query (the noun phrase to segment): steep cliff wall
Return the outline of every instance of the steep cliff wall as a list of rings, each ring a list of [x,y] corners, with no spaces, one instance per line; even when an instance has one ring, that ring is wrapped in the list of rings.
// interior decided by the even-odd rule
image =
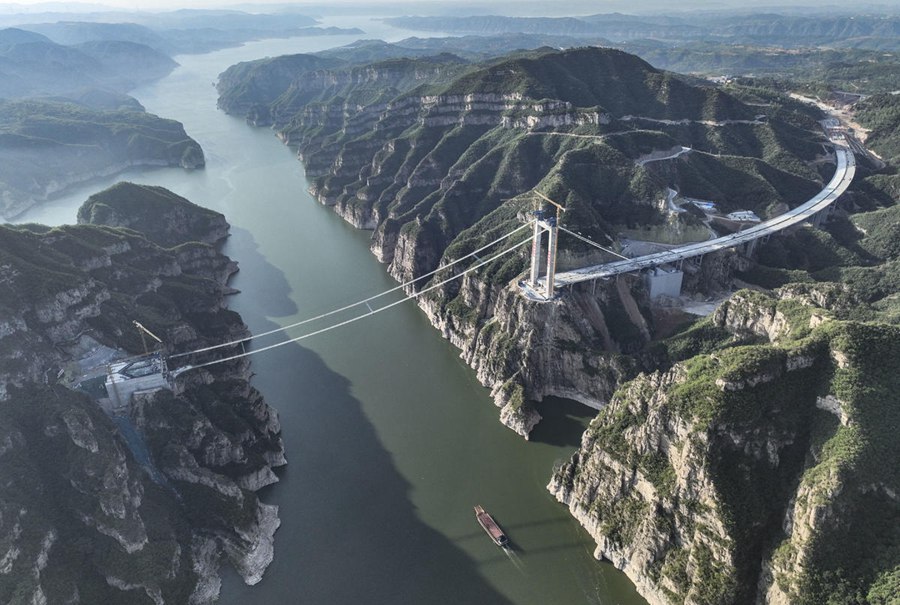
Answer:
[[[298,150],[316,197],[354,225],[374,230],[372,250],[398,278],[414,277],[436,268],[446,249],[473,227],[482,232],[497,225],[490,216],[497,211],[508,217],[526,203],[519,197],[536,188],[570,208],[565,223],[600,242],[612,242],[620,228],[664,222],[659,204],[671,184],[683,194],[715,199],[723,210],[754,208],[761,214],[778,203],[798,203],[818,189],[820,177],[810,163],[823,153],[816,124],[807,116],[778,110],[766,121],[754,120],[760,110],[714,87],[696,86],[657,70],[636,57],[610,49],[592,48],[558,52],[543,50],[470,65],[450,56],[384,61],[352,66],[328,66],[326,57],[294,56],[236,65],[223,74],[218,84],[220,106],[255,123],[272,124],[281,139]],[[698,152],[684,155],[664,170],[659,162],[644,164],[636,159],[683,144]],[[711,187],[719,181],[739,183],[740,187]]]
[[[897,328],[829,319],[830,312],[811,305],[824,297],[798,289],[784,291],[778,299],[742,292],[723,304],[706,325],[704,335],[719,334],[712,351],[675,364],[671,369],[638,376],[618,391],[585,434],[579,451],[555,473],[548,488],[597,540],[596,556],[608,559],[628,574],[651,603],[800,603],[853,602],[853,595],[881,604],[896,582],[891,570],[899,554],[895,520],[900,512],[897,476],[877,462],[897,456],[897,442],[891,435],[898,418],[896,379],[877,367],[898,360]],[[760,344],[747,345],[747,337]]]
[[[633,375],[636,362],[624,354],[640,349],[649,338],[647,299],[641,281],[625,277],[622,281],[575,288],[549,303],[537,304],[521,296],[517,286],[467,275],[459,287],[421,300],[420,305],[440,332],[461,350],[461,357],[474,369],[479,380],[491,390],[502,422],[526,438],[540,417],[533,404],[548,396],[568,397],[598,408],[605,404],[620,383]]]
[[[116,349],[138,353],[142,344],[130,321],[138,319],[171,346],[195,347],[248,333],[239,316],[225,308],[226,282],[236,269],[235,263],[201,240],[220,240],[227,227],[223,216],[198,208],[164,190],[152,191],[162,200],[168,199],[177,211],[157,213],[129,223],[130,231],[89,224],[61,228],[0,226],[0,248],[3,252],[3,322],[0,331],[0,426],[0,475],[7,487],[0,494],[0,601],[8,603],[210,603],[218,596],[220,560],[228,559],[248,583],[256,583],[272,558],[273,535],[279,524],[276,508],[259,502],[254,490],[278,480],[271,469],[285,463],[277,415],[248,384],[249,367],[240,363],[180,379],[174,389],[136,394],[125,412],[107,413],[97,401],[105,374],[92,368]],[[129,204],[106,191],[106,210],[112,217]],[[150,235],[176,247],[165,249],[136,232],[148,221],[154,222]],[[184,242],[181,220],[198,227]],[[176,222],[167,228],[157,218],[169,216]],[[98,373],[98,379],[82,377],[80,372]],[[129,187],[111,189],[124,196]]]
[[[665,222],[668,186],[679,186],[683,195],[714,196],[722,209],[799,202],[818,189],[819,174],[808,163],[823,153],[808,115],[773,114],[768,121],[754,120],[759,110],[714,87],[697,86],[657,70],[631,54],[596,48],[561,52],[537,51],[477,64],[466,64],[445,56],[338,67],[323,65],[324,58],[295,56],[237,65],[225,72],[219,82],[220,106],[258,123],[272,124],[283,141],[297,149],[317,198],[355,226],[373,230],[371,249],[397,280],[409,281],[447,264],[521,224],[534,203],[534,189],[566,205],[565,226],[604,244],[613,245],[621,229]],[[654,333],[642,287],[628,277],[621,283],[580,286],[549,305],[532,305],[519,298],[511,282],[526,265],[522,253],[496,262],[461,286],[450,285],[420,303],[436,326],[458,346],[502,408],[503,421],[525,435],[538,417],[529,402],[553,393],[600,405],[633,370],[635,362],[622,355],[639,350]],[[687,278],[691,286],[701,291],[711,283],[727,283],[737,255],[727,254]],[[567,259],[599,262],[597,251],[569,237],[563,243]],[[644,163],[638,158],[683,145],[695,150],[672,161]],[[739,182],[739,187],[709,190],[715,182]]]

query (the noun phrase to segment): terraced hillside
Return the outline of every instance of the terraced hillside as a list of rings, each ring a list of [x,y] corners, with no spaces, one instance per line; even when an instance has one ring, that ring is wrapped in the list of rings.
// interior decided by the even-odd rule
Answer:
[[[738,291],[707,319],[692,322],[668,339],[639,276],[573,286],[543,305],[520,296],[516,283],[525,265],[524,255],[499,261],[418,301],[424,312],[491,390],[502,422],[526,438],[540,417],[534,403],[549,395],[573,398],[601,408],[575,456],[555,473],[549,488],[597,540],[596,556],[612,560],[653,604],[890,603],[897,588],[897,476],[879,461],[896,458],[897,407],[896,344],[896,214],[889,172],[874,175],[867,166],[826,233],[806,228],[762,247],[758,264],[734,251],[711,255],[684,275],[689,288],[731,284],[733,272],[762,287],[784,287],[772,294]],[[456,259],[522,223],[534,203],[526,194],[536,188],[566,206],[563,225],[615,246],[623,228],[677,230],[695,215],[670,213],[665,196],[669,187],[688,197],[712,200],[723,210],[751,209],[770,217],[811,197],[834,172],[834,153],[819,131],[817,112],[768,90],[736,87],[722,90],[665,72],[621,51],[592,48],[560,52],[546,49],[478,63],[420,58],[325,66],[319,57],[266,60],[229,69],[220,82],[221,106],[274,129],[300,153],[315,195],[355,225],[374,230],[372,248],[399,279],[414,277]],[[566,240],[564,263],[587,263],[589,252]],[[883,126],[892,123],[889,107],[871,118]]]
[[[751,105],[715,87],[698,84],[653,68],[633,55],[611,49],[585,48],[562,52],[546,49],[472,64],[447,55],[334,66],[334,57],[293,56],[237,65],[222,74],[219,85],[221,107],[259,124],[271,124],[286,143],[298,149],[316,196],[358,227],[374,229],[373,250],[399,278],[417,275],[434,268],[445,251],[470,227],[476,233],[511,224],[528,203],[516,198],[536,187],[569,208],[565,222],[601,242],[612,242],[621,228],[667,222],[664,200],[667,187],[677,188],[682,195],[717,201],[723,210],[750,209],[765,217],[807,199],[823,182],[816,163],[829,155],[812,115],[793,105],[767,102]],[[694,149],[676,161],[641,163],[639,158],[683,146]]]

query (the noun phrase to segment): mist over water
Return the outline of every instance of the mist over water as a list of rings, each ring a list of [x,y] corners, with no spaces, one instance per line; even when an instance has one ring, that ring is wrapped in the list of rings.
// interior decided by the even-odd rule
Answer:
[[[280,474],[282,482],[263,491],[263,501],[279,505],[282,526],[276,535],[275,560],[259,585],[247,588],[233,572],[224,574],[222,604],[353,604],[508,603],[514,604],[643,603],[624,574],[592,559],[593,542],[545,489],[554,465],[572,454],[594,411],[569,401],[550,400],[540,409],[546,418],[527,443],[497,422],[498,409],[458,355],[411,302],[347,327],[254,357],[254,384],[280,413],[289,465]],[[176,57],[181,65],[167,78],[132,93],[153,113],[181,121],[206,152],[207,169],[191,173],[176,169],[140,170],[86,187],[22,216],[19,222],[72,223],[77,208],[88,195],[122,179],[166,187],[198,204],[223,212],[233,227],[224,251],[242,267],[231,284],[242,292],[228,301],[256,333],[294,322],[396,286],[368,249],[370,233],[356,230],[309,196],[301,164],[267,129],[257,129],[216,110],[215,77],[233,63],[267,56],[319,50],[355,41],[353,36],[262,41],[205,55]],[[473,505],[482,504],[504,528],[513,543],[508,551],[494,546],[474,520]],[[360,26],[369,38],[399,39],[415,34],[356,19],[331,20],[324,25]]]

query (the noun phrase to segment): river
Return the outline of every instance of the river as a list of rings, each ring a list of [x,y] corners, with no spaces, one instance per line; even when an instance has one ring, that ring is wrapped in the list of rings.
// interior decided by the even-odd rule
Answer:
[[[554,465],[571,455],[594,411],[569,401],[551,400],[540,406],[545,418],[528,443],[498,423],[498,410],[458,353],[411,303],[341,329],[253,357],[254,384],[280,413],[289,465],[279,473],[281,482],[262,491],[262,500],[279,505],[282,525],[276,536],[275,559],[260,584],[247,588],[233,572],[224,573],[221,604],[275,605],[292,603],[389,605],[466,604],[644,604],[624,574],[592,558],[593,541],[545,489]],[[208,54],[176,57],[181,65],[169,77],[132,92],[152,113],[181,121],[206,152],[207,168],[190,173],[179,169],[137,170],[86,186],[23,215],[17,222],[73,223],[77,207],[91,194],[121,179],[162,186],[225,215],[233,229],[224,251],[241,264],[232,284],[241,291],[228,302],[257,334],[396,286],[368,249],[370,233],[355,230],[309,196],[300,162],[268,129],[255,129],[216,110],[215,79],[230,64],[260,57],[319,50],[352,42],[356,35],[261,41]],[[474,521],[475,503],[492,512],[510,536],[513,546],[508,552],[493,545]],[[366,21],[367,36],[395,40],[412,34]]]

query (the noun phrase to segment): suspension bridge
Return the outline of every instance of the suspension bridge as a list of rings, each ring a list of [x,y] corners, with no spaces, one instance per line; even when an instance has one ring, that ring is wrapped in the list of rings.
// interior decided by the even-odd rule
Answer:
[[[528,278],[520,283],[523,295],[536,302],[545,302],[553,299],[558,289],[585,281],[605,279],[621,274],[639,272],[667,265],[679,267],[684,260],[742,246],[749,254],[756,242],[773,234],[805,221],[818,225],[837,199],[844,193],[854,177],[856,165],[852,150],[835,140],[836,168],[834,176],[820,192],[805,203],[777,217],[730,235],[633,258],[628,258],[560,225],[559,217],[564,208],[538,192],[533,193],[557,207],[556,218],[536,210],[534,218],[475,250],[430,272],[380,293],[276,329],[237,339],[184,352],[173,353],[161,359],[162,372],[169,381],[186,372],[237,360],[304,340],[363,320],[438,289],[530,244],[531,260]],[[613,261],[556,274],[556,257],[560,231],[616,257]],[[543,249],[542,241],[545,233],[549,236],[546,248],[546,263],[542,263]],[[382,302],[388,295],[402,294],[399,299]],[[281,339],[265,345],[265,339],[278,335]],[[337,316],[357,310],[357,314],[345,319]],[[289,337],[289,332],[304,328],[301,334]],[[425,288],[415,289],[419,282],[426,282]],[[448,277],[441,276],[452,269],[454,273]],[[458,267],[467,261],[475,263],[468,266]],[[546,272],[541,275],[542,264]]]

